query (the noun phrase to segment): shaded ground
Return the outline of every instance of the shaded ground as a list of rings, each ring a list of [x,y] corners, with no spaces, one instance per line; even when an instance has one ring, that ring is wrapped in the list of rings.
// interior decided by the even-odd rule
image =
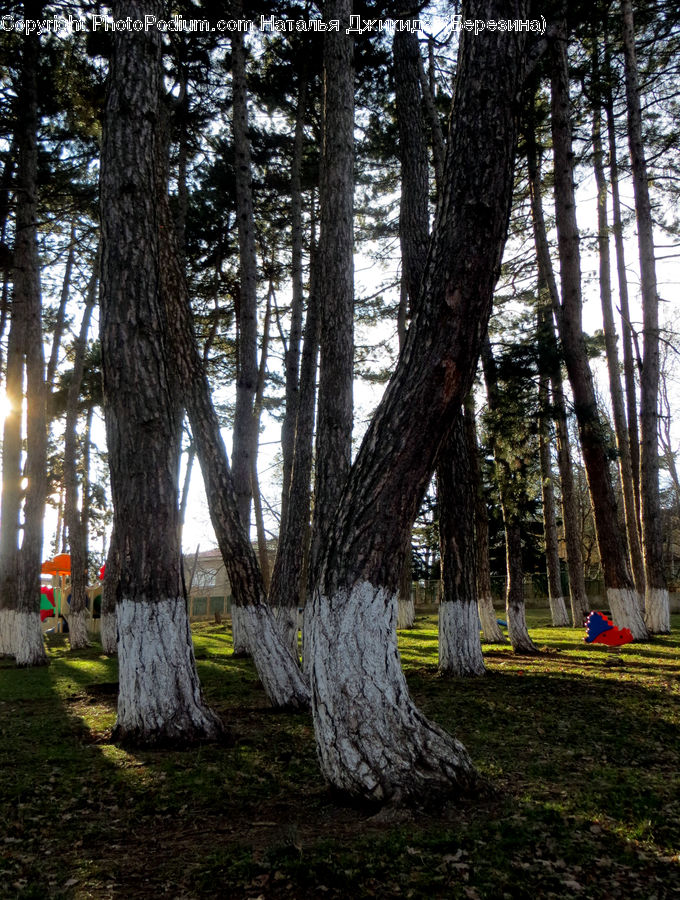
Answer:
[[[207,697],[233,729],[235,743],[186,751],[128,752],[109,743],[115,713],[116,664],[95,650],[71,653],[60,636],[51,637],[49,669],[18,671],[0,660],[0,898],[38,898],[312,898],[326,897],[483,898],[680,898],[680,782],[678,734],[680,715],[680,621],[671,637],[611,650],[583,645],[581,631],[539,627],[546,618],[530,616],[532,639],[547,650],[539,657],[521,658],[497,644],[485,651],[490,676],[472,681],[438,678],[435,618],[419,619],[415,630],[401,634],[402,655],[413,694],[430,716],[458,734],[497,793],[476,804],[447,809],[442,815],[388,823],[373,820],[370,811],[343,807],[329,794],[318,773],[310,717],[269,712],[249,661],[230,659],[231,641],[225,626],[195,626],[199,670]]]

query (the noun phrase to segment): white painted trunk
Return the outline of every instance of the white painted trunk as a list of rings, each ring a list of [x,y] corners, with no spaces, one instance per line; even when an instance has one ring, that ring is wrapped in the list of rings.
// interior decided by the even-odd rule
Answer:
[[[111,613],[105,613],[102,608],[100,623],[100,636],[103,654],[114,655],[117,653],[117,615],[115,611]]]
[[[299,660],[298,629],[299,631],[297,609],[289,607],[272,607],[273,613],[282,636],[284,645],[288,648],[296,660]]]
[[[553,627],[568,627],[572,624],[567,610],[567,606],[564,596],[554,597],[549,598],[549,602],[551,613],[551,618]]]
[[[79,612],[71,612],[68,618],[69,634],[69,642],[71,650],[78,650],[87,648],[90,645],[87,627],[89,617],[86,609]]]
[[[514,652],[522,654],[536,654],[540,652],[531,639],[527,628],[524,603],[517,607],[506,607],[506,613],[509,639]]]
[[[670,618],[669,595],[668,590],[664,588],[650,588],[648,585],[645,595],[645,623],[650,634],[670,634]]]
[[[483,658],[480,635],[480,624],[476,602],[442,601],[439,610],[439,668],[442,673],[464,677],[484,675],[486,671]]]
[[[482,628],[484,641],[490,643],[507,643],[507,640],[500,626],[497,621],[497,615],[490,595],[478,596],[478,610]]]
[[[644,641],[648,639],[648,633],[642,616],[640,598],[636,591],[631,589],[623,589],[607,588],[606,592],[608,604],[615,625],[619,628],[629,628],[635,641]]]
[[[415,607],[413,598],[412,596],[405,600],[400,597],[398,601],[397,626],[397,629],[408,629],[413,627],[415,620]]]
[[[250,648],[248,642],[246,628],[244,622],[244,608],[232,602],[231,611],[232,633],[233,654],[238,657],[246,657],[251,655]]]
[[[39,612],[29,612],[17,611],[15,615],[14,628],[14,654],[17,667],[26,667],[46,665],[47,661],[41,625]]]
[[[308,709],[310,704],[310,693],[307,680],[300,668],[297,656],[293,656],[289,646],[283,644],[279,626],[270,607],[264,604],[241,607],[239,617],[247,644],[251,649],[253,660],[268,699],[275,708]]]
[[[312,646],[312,710],[317,746],[322,772],[329,783],[348,795],[379,802],[440,797],[444,794],[470,792],[477,783],[477,774],[463,745],[422,714],[410,698],[397,647],[396,632],[396,595],[366,582],[360,582],[327,598],[315,593],[311,618]]]
[[[196,670],[186,605],[183,596],[153,602],[133,601],[124,597],[117,606],[118,630],[119,683],[118,712],[114,735],[117,740],[145,744],[190,743],[198,740],[216,738],[222,733],[221,721],[204,703]]]

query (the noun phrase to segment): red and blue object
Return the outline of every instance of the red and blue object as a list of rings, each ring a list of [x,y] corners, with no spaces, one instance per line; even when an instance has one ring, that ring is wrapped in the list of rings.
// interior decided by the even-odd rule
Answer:
[[[47,617],[54,617],[55,613],[55,604],[54,591],[52,587],[41,586],[41,595],[40,618],[42,623]]]
[[[585,642],[604,644],[610,646],[620,646],[634,641],[630,630],[626,628],[620,629],[615,626],[613,622],[601,613],[597,611],[592,611],[585,622],[586,628],[586,633]]]

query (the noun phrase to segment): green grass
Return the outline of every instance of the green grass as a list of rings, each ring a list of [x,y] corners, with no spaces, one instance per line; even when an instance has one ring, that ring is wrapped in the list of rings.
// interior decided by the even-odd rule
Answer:
[[[413,695],[425,712],[463,740],[480,771],[497,789],[476,803],[467,802],[436,816],[417,814],[403,822],[374,821],[368,811],[340,804],[327,790],[318,771],[310,716],[270,712],[250,662],[231,658],[230,635],[223,625],[194,626],[197,663],[206,696],[235,733],[234,746],[210,745],[186,751],[127,751],[109,743],[115,710],[116,663],[95,649],[71,654],[62,636],[49,636],[50,667],[21,671],[0,660],[0,897],[5,898],[312,898],[550,898],[665,898],[680,894],[680,618],[675,618],[672,636],[613,649],[583,644],[583,630],[550,629],[545,613],[528,613],[532,639],[545,651],[538,657],[516,657],[506,645],[484,646],[489,676],[471,681],[439,677],[435,617],[419,617],[414,630],[400,634],[402,657]]]

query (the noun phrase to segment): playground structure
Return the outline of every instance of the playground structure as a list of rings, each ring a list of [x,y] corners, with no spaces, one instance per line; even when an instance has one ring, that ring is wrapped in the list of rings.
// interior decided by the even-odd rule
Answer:
[[[41,607],[40,614],[43,631],[55,631],[59,634],[68,630],[68,617],[70,605],[70,591],[71,559],[69,554],[62,553],[44,562],[41,567],[41,577],[46,580],[41,587]],[[87,591],[89,620],[87,626],[89,632],[97,634],[100,629],[100,616],[99,612],[102,588],[101,583],[88,586]]]

